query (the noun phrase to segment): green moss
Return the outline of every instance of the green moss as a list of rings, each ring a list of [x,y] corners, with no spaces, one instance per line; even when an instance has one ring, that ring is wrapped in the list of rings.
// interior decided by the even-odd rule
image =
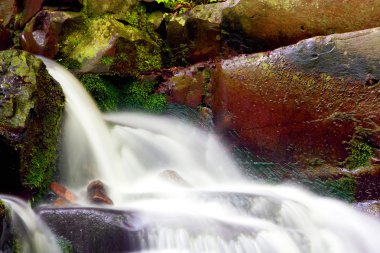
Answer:
[[[354,169],[360,167],[369,165],[370,163],[369,159],[373,156],[373,148],[366,143],[361,141],[355,140],[350,142],[350,155],[346,160],[345,162],[348,169]]]
[[[0,217],[1,221],[5,216],[6,214],[6,207],[3,201],[1,199],[0,201]]]
[[[329,179],[327,180],[315,179],[311,181],[305,182],[305,185],[311,190],[316,193],[320,195],[334,198],[339,199],[343,201],[351,203],[351,202],[355,201],[355,194],[357,183],[354,177],[345,176],[338,179]]]
[[[113,63],[113,58],[112,58],[105,56],[101,58],[101,62],[107,65],[112,65]]]
[[[13,253],[19,253],[23,252],[22,249],[22,245],[20,240],[18,239],[14,239],[13,242]]]
[[[118,107],[119,101],[120,100],[118,90],[107,80],[103,77],[95,74],[85,74],[80,77],[80,81],[82,82],[84,86],[87,90],[92,96],[97,103],[99,107],[102,111],[116,111]]]
[[[128,85],[123,93],[125,98],[124,102],[124,106],[128,109],[132,110],[143,111],[154,113],[161,113],[165,111],[167,103],[165,95],[161,94],[153,94],[155,83],[153,82],[147,82],[135,81]]]
[[[46,190],[51,181],[55,166],[55,162],[57,157],[57,143],[60,131],[60,124],[64,103],[64,99],[62,91],[59,85],[52,81],[41,61],[33,56],[25,52],[14,50],[10,50],[1,52],[0,61],[0,68],[4,70],[3,79],[5,88],[9,80],[9,91],[4,91],[10,94],[11,99],[8,101],[12,106],[5,105],[4,108],[10,108],[11,116],[3,118],[7,113],[0,113],[0,124],[17,129],[26,128],[22,138],[14,144],[17,151],[20,157],[20,165],[17,165],[21,184],[25,189],[35,193],[40,193]],[[20,78],[22,82],[14,82],[15,78]]]
[[[160,69],[161,67],[162,62],[161,61],[161,57],[159,53],[159,50],[155,48],[151,48],[147,45],[141,44],[137,46],[137,68],[139,72],[143,72]]]
[[[60,248],[62,253],[73,253],[74,251],[73,252],[73,247],[70,241],[65,238],[61,236],[58,239],[58,244]]]

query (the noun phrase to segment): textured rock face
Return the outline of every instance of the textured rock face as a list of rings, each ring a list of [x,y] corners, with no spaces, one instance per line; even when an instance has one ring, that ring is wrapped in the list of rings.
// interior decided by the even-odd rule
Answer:
[[[141,242],[144,230],[144,225],[140,219],[138,213],[128,212],[108,209],[92,208],[70,208],[56,209],[43,209],[38,212],[43,220],[55,234],[64,238],[70,242],[74,252],[90,252],[94,253],[113,252],[136,252],[142,248]]]
[[[246,53],[270,50],[280,46],[288,45],[313,36],[354,31],[364,29],[380,26],[380,21],[378,17],[380,13],[380,1],[376,0],[353,0],[344,2],[332,0],[292,0],[288,1],[274,0],[240,0],[234,7],[223,10],[223,41],[239,52],[244,52]]]
[[[2,192],[10,192],[15,193],[27,190],[37,191],[47,188],[52,176],[57,155],[57,145],[64,99],[60,86],[51,80],[44,66],[40,60],[25,52],[13,50],[0,52],[0,158],[1,167],[0,174],[0,187]]]
[[[379,144],[379,127],[380,113],[378,105],[380,99],[378,90],[380,75],[380,28],[357,32],[312,38],[293,45],[269,52],[242,56],[223,61],[214,68],[210,65],[202,68],[190,67],[179,72],[167,82],[171,101],[196,107],[201,105],[212,108],[216,128],[226,135],[237,139],[238,144],[249,147],[254,154],[272,161],[285,162],[299,162],[303,164],[326,162],[334,166],[343,165],[349,168],[353,168],[369,164],[370,157],[376,155]],[[204,78],[206,72],[209,79]]]
[[[357,147],[361,152],[372,147],[379,148],[378,140],[380,115],[378,104],[380,100],[378,89],[380,74],[380,28],[357,32],[309,39],[292,46],[282,48],[268,53],[243,56],[221,62],[218,69],[213,108],[218,126],[227,130],[236,130],[240,140],[256,154],[277,161],[304,161],[317,158],[336,165],[346,159],[350,153],[356,155],[359,160],[362,153],[356,154],[351,145]],[[364,144],[356,144],[353,140],[362,141]],[[372,153],[368,149],[367,156]],[[224,124],[228,118],[228,124]]]

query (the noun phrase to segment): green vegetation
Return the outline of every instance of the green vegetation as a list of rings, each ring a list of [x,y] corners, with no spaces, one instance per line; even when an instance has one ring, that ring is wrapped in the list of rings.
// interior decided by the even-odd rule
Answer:
[[[349,176],[345,176],[338,179],[329,179],[325,180],[321,179],[317,179],[306,181],[305,180],[304,185],[314,192],[319,195],[335,198],[350,203],[355,201],[355,193],[357,184],[355,178]]]
[[[113,111],[117,110],[119,102],[119,93],[117,89],[106,79],[100,75],[92,74],[85,74],[80,77],[80,81],[82,82],[84,86],[87,90],[92,96],[97,103],[100,109],[101,110],[106,112]]]
[[[131,110],[144,111],[152,113],[161,113],[165,111],[167,103],[165,95],[161,94],[153,94],[154,88],[156,84],[155,82],[141,81],[134,81],[126,87],[123,93],[125,97],[124,103],[125,107]]]
[[[73,247],[70,241],[65,238],[61,236],[59,237],[58,238],[58,244],[60,248],[62,253],[72,253],[73,251]]]
[[[355,140],[350,142],[350,152],[351,152],[350,156],[346,159],[345,163],[348,169],[354,169],[359,167],[366,166],[370,164],[369,160],[373,155],[373,148],[366,143],[361,141]]]
[[[0,199],[0,219],[3,219],[5,217],[6,213],[6,207],[3,201]]]
[[[124,88],[120,90],[113,82],[109,81],[108,77],[95,74],[85,74],[80,77],[80,80],[97,103],[100,109],[105,112],[114,111],[121,109],[143,111],[151,113],[163,113],[166,107],[166,96],[162,94],[154,94],[154,88],[157,83],[155,82],[141,81],[135,80],[124,85],[123,86]],[[125,83],[124,79],[118,82]]]
[[[167,9],[168,8],[174,10],[178,10],[181,12],[185,11],[187,9],[195,6],[196,5],[202,4],[215,3],[220,1],[218,0],[157,0],[158,3],[163,3]]]

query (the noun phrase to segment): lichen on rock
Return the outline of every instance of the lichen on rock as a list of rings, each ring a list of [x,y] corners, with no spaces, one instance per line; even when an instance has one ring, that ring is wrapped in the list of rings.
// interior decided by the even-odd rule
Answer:
[[[64,104],[64,98],[60,86],[51,79],[41,61],[35,57],[26,52],[15,50],[0,51],[0,74],[1,78],[0,85],[0,152],[6,155],[1,160],[2,164],[0,174],[1,187],[3,191],[18,193],[27,191],[28,195],[46,190],[52,178],[57,156],[57,144],[60,131],[61,118]]]

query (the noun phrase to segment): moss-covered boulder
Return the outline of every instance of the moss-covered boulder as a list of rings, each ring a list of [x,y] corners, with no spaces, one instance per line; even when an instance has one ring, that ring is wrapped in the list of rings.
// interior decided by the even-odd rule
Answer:
[[[110,15],[112,15],[117,18],[123,19],[132,9],[138,5],[139,1],[137,0],[110,0],[106,1],[102,0],[86,0],[85,3],[85,10],[89,17],[98,17],[105,14]]]
[[[18,10],[17,1],[15,0],[3,0],[5,1],[0,1],[0,50],[4,50],[11,46],[12,42],[12,34],[17,18],[17,14]]]
[[[53,176],[57,154],[57,145],[60,129],[61,117],[64,104],[64,98],[60,86],[51,79],[41,61],[33,56],[26,52],[14,50],[0,51],[0,169],[0,191],[17,194],[27,193],[29,197],[31,193],[35,193],[46,189]]]
[[[130,75],[134,76],[146,71],[161,68],[161,57],[159,44],[151,38],[149,34],[133,26],[125,24],[113,18],[107,17],[88,19],[86,23],[79,28],[72,29],[65,35],[62,44],[62,57],[74,67],[79,69],[83,73],[89,72],[96,73],[117,73],[123,75]]]
[[[319,35],[325,35],[360,30],[380,26],[380,1],[376,0],[352,0],[344,2],[333,0],[291,0],[287,1],[279,0],[239,0],[236,5],[223,11],[223,42],[241,53],[249,53],[270,50],[282,46],[289,45],[303,39]]]
[[[306,166],[326,163],[335,166],[344,166],[349,169],[370,165],[370,158],[379,154],[380,114],[379,108],[380,96],[379,90],[380,70],[380,28],[357,32],[312,38],[291,46],[278,49],[271,52],[240,56],[222,62],[212,69],[209,81],[205,82],[198,72],[204,72],[205,68],[198,69],[194,66],[180,72],[168,81],[169,90],[169,100],[194,105],[188,98],[191,94],[198,93],[202,83],[206,83],[202,103],[212,108],[216,128],[227,136],[237,141],[238,145],[249,147],[253,154],[270,161],[275,161],[283,163],[297,162]]]

